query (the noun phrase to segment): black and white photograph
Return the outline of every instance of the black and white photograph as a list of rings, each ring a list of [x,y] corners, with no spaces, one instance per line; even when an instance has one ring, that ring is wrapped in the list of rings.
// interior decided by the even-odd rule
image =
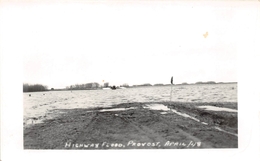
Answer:
[[[213,2],[215,3],[192,1],[153,1],[84,1],[50,2],[46,1],[28,2],[1,2],[1,31],[2,61],[1,73],[12,78],[3,78],[1,82],[2,94],[1,113],[5,118],[19,120],[14,124],[18,127],[11,129],[10,122],[2,122],[1,131],[12,144],[4,140],[0,141],[10,149],[12,145],[19,145],[19,155],[35,158],[45,152],[59,152],[59,156],[78,152],[83,155],[91,153],[102,154],[104,150],[108,153],[147,152],[169,152],[183,154],[204,154],[211,150],[227,150],[224,156],[231,152],[233,156],[242,151],[253,142],[251,138],[253,134],[252,126],[260,122],[255,116],[246,120],[244,115],[255,114],[260,114],[254,101],[260,102],[256,84],[259,79],[251,77],[257,75],[254,71],[246,70],[250,67],[256,68],[258,57],[253,48],[257,43],[260,12],[256,5],[243,2]],[[15,64],[17,69],[9,69],[10,63]],[[216,151],[217,157],[221,156],[221,151]],[[11,139],[16,134],[19,139]],[[7,117],[4,112],[13,114]],[[248,44],[243,43],[247,41],[253,42]],[[19,82],[16,86],[12,81]],[[11,93],[13,88],[17,93]],[[42,160],[47,159],[45,154]]]
[[[49,8],[48,13],[44,12],[45,8],[41,6],[33,10],[29,10],[25,20],[32,21],[28,27],[28,37],[31,49],[24,57],[23,61],[24,73],[23,95],[24,119],[24,149],[146,149],[207,148],[238,148],[237,122],[237,101],[236,52],[235,45],[230,37],[236,34],[233,22],[234,10],[227,8],[215,9],[195,7],[188,9],[173,5],[160,5],[152,4],[144,5],[132,4],[127,5],[115,4],[100,5],[96,4],[84,5],[63,7],[58,11],[54,8]]]

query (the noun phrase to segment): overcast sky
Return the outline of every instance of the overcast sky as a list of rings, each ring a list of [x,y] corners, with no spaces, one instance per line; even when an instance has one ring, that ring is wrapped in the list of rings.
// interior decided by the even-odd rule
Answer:
[[[111,85],[129,84],[158,83],[168,84],[172,75],[175,83],[193,83],[200,81],[233,82],[237,81],[237,36],[240,11],[231,5],[219,6],[214,5],[203,5],[179,3],[106,3],[101,4],[93,3],[38,5],[27,5],[14,13],[7,8],[3,11],[6,15],[3,20],[8,26],[15,26],[15,30],[9,30],[18,37],[22,37],[20,43],[24,46],[23,59],[24,83],[40,83],[46,85],[50,88],[63,88],[69,85],[92,82],[102,83],[103,80]]]

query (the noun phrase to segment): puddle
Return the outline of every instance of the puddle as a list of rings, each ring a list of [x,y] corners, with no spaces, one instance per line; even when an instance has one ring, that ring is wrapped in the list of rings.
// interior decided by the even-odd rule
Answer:
[[[236,136],[238,136],[238,135],[224,130],[218,127],[213,127],[216,129],[222,132]]]
[[[187,114],[179,112],[173,109],[171,109],[171,111],[181,116],[186,117],[201,123],[205,125],[208,125],[208,123],[202,122],[194,117],[191,116]]]
[[[122,108],[108,109],[104,109],[97,111],[99,112],[103,112],[116,111],[122,111],[127,110],[136,109],[136,107],[132,107],[128,108]]]
[[[35,124],[44,123],[44,121],[49,119],[53,119],[57,116],[63,113],[66,113],[64,112],[50,112],[50,110],[46,109],[48,110],[46,110],[44,115],[38,115],[35,117],[30,117],[24,118],[23,123],[24,126],[34,125]]]
[[[148,108],[152,110],[156,110],[169,111],[170,110],[167,106],[160,104],[154,104],[150,105],[146,105],[142,108]]]
[[[233,112],[237,112],[237,110],[228,108],[217,107],[213,106],[196,106],[199,108],[206,110],[214,111],[218,111]]]
[[[162,114],[166,114],[170,111],[174,113],[184,117],[189,118],[196,121],[201,123],[205,125],[208,125],[208,123],[202,122],[194,117],[191,116],[187,114],[179,112],[174,109],[171,109],[164,105],[160,104],[151,104],[153,105],[148,105],[144,106],[144,108],[148,108],[152,110],[160,110],[165,111],[160,113]]]
[[[197,120],[196,118],[184,113],[179,112],[174,109],[171,109],[164,105],[160,104],[154,104],[150,105],[147,105],[143,108],[148,108],[152,110],[162,110],[161,114],[167,114],[168,112],[172,112],[181,116],[192,119],[193,120],[201,123],[202,124],[207,125],[209,124],[205,122],[201,122],[198,118]],[[212,109],[216,110],[221,111],[219,110],[224,111],[233,112],[237,112],[237,110],[230,109],[226,108],[223,108],[211,106],[200,106],[199,108],[206,108],[207,111],[208,110],[214,110]],[[216,129],[222,132],[236,136],[238,136],[238,135],[224,130],[218,127],[213,127]],[[208,109],[207,108],[208,107]]]
[[[161,112],[161,114],[167,114],[167,112]]]
[[[42,119],[34,118],[30,118],[28,119],[23,123],[26,125],[30,125],[34,124],[43,123],[43,120]]]

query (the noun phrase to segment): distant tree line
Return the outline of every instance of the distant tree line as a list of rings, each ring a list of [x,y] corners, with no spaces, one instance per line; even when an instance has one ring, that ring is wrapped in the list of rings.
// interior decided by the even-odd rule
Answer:
[[[95,89],[100,88],[100,87],[99,83],[94,82],[94,83],[79,84],[77,84],[69,86],[66,87],[67,90],[82,90],[91,89]]]
[[[159,84],[154,84],[154,86],[164,86],[164,84],[158,83]]]
[[[215,84],[217,83],[213,81],[203,82],[199,81],[201,82],[197,82],[194,84]]]
[[[147,83],[139,85],[133,85],[133,87],[137,87],[148,86],[153,86],[151,84]]]
[[[47,91],[48,90],[47,86],[46,86],[39,84],[34,84],[32,85],[25,83],[23,85],[23,92],[32,92],[43,91]]]
[[[73,85],[69,86],[66,87],[66,90],[91,90],[105,88],[112,87],[114,86],[109,86],[109,82],[106,82],[102,85],[98,84],[100,83],[93,82],[92,83],[78,84]],[[121,85],[119,86],[121,87],[128,87],[130,86],[126,83]]]
[[[128,87],[130,86],[126,83],[125,83],[121,85],[119,86],[121,87]]]

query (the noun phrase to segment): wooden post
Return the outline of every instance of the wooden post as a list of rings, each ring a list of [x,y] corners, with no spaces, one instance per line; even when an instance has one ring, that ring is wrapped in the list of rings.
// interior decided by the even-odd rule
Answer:
[[[171,90],[170,97],[170,101],[171,103],[172,95],[172,91],[173,81],[173,77],[171,77]]]
[[[171,90],[170,97],[170,101],[171,103],[172,95],[172,86],[171,84]]]

